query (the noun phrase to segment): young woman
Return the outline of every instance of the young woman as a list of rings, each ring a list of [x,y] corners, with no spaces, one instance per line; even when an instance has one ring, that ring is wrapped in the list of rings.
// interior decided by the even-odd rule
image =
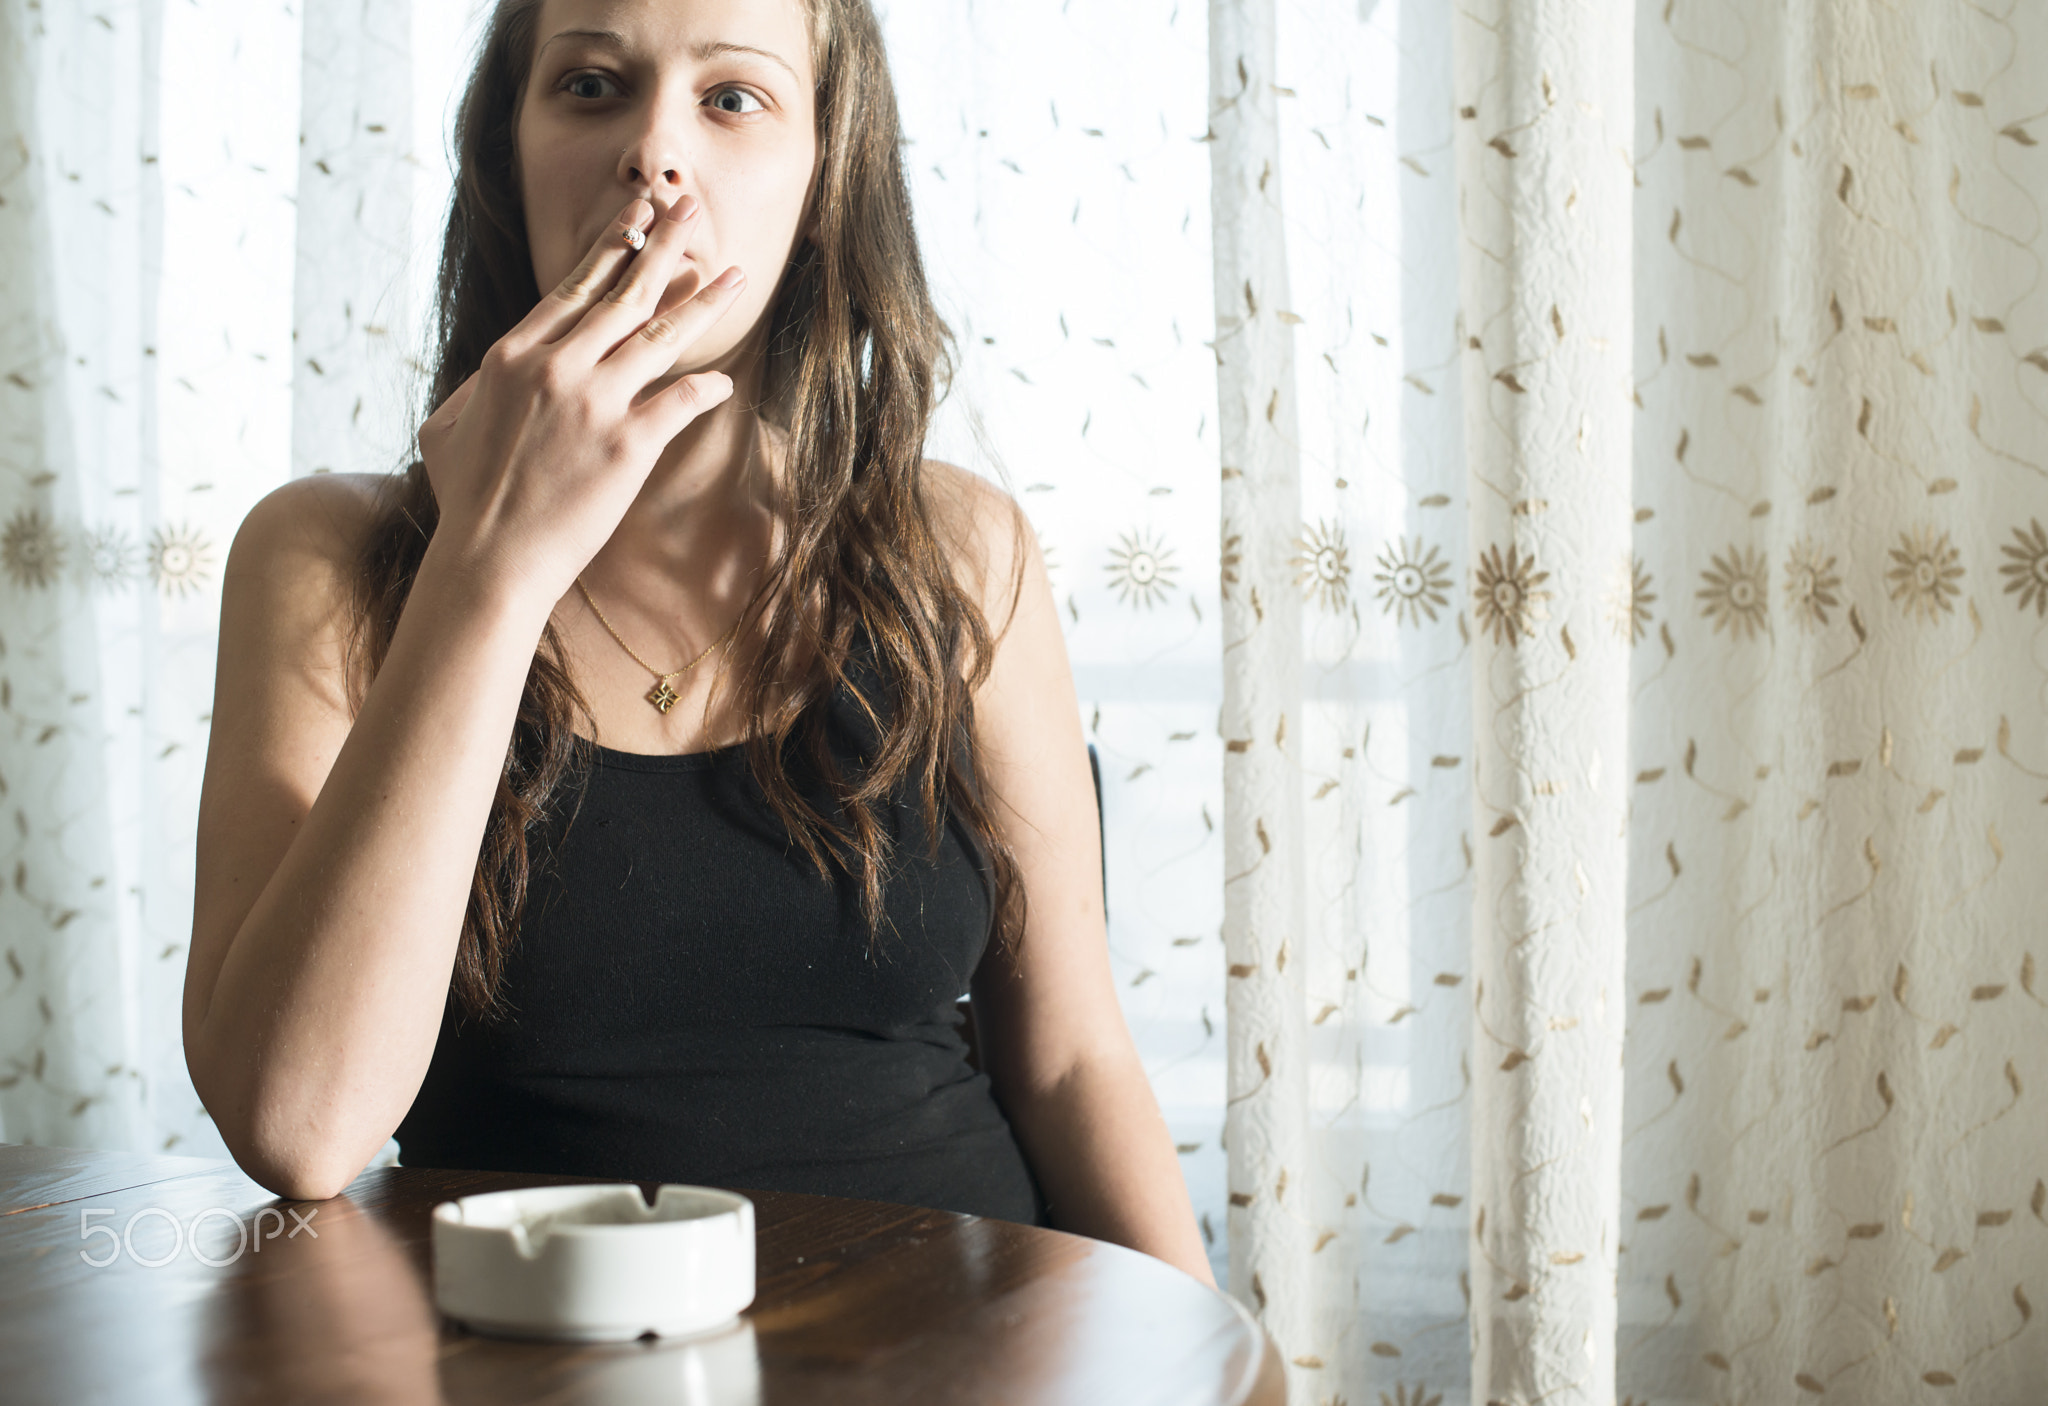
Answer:
[[[897,111],[877,25],[865,0],[500,0],[458,117],[459,174],[441,261],[439,359],[417,459],[401,475],[306,477],[266,496],[238,531],[225,574],[217,694],[202,803],[184,1034],[193,1081],[240,1165],[281,1196],[337,1195],[395,1132],[404,1163],[716,1183],[901,1201],[1056,1226],[1138,1248],[1212,1282],[1167,1131],[1119,1011],[1107,961],[1092,788],[1062,636],[1033,535],[1000,490],[921,451],[951,360],[925,285],[898,155]],[[983,1073],[970,1067],[951,1013],[971,988]]]

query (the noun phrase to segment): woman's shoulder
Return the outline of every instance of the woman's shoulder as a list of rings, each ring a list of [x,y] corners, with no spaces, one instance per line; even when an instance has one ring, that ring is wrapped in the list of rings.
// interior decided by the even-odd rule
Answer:
[[[1014,500],[1001,486],[984,476],[954,463],[927,457],[923,462],[926,486],[937,508],[947,513],[972,515],[1000,508],[1006,511],[1015,507]]]
[[[287,654],[307,667],[327,668],[339,658],[340,642],[350,633],[361,551],[378,513],[384,475],[314,474],[286,482],[260,498],[244,517],[230,547],[222,581],[222,660],[278,660]]]
[[[958,581],[979,602],[992,631],[999,632],[1015,606],[1019,589],[1039,554],[1036,535],[1013,496],[992,480],[950,462],[927,458],[924,463],[926,494],[934,526]]]
[[[230,555],[250,559],[260,557],[270,564],[283,557],[307,568],[321,562],[336,570],[346,570],[354,561],[380,508],[381,492],[391,476],[353,473],[320,473],[291,480],[270,491],[251,508],[238,529]]]

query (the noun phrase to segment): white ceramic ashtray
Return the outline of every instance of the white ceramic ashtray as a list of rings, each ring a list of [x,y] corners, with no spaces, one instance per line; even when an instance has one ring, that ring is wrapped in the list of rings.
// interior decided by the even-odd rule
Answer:
[[[664,1183],[650,1208],[633,1182],[529,1188],[459,1198],[434,1207],[432,1229],[436,1305],[443,1313],[482,1334],[590,1342],[691,1334],[726,1326],[753,1301],[756,1287],[754,1207],[746,1197],[707,1187]]]

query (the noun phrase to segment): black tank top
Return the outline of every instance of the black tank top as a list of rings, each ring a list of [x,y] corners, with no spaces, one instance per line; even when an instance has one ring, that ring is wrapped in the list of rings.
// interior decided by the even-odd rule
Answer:
[[[1045,1200],[984,1074],[971,1068],[954,1019],[990,933],[991,899],[979,848],[957,820],[948,818],[934,863],[917,810],[900,799],[890,813],[896,852],[874,948],[850,877],[821,878],[767,805],[740,746],[680,756],[624,753],[585,740],[578,747],[588,766],[564,786],[529,840],[535,875],[504,983],[513,1014],[496,1024],[462,1019],[451,994],[428,1074],[397,1134],[401,1164],[796,1191],[923,1206],[1047,1226]],[[832,750],[845,766],[859,765],[863,719],[843,692],[831,711]],[[823,790],[796,772],[797,785],[823,803]]]

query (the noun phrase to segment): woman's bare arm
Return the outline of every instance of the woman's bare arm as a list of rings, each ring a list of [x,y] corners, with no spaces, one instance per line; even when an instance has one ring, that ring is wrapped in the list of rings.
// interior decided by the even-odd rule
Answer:
[[[257,1180],[286,1196],[320,1200],[340,1192],[404,1118],[432,1060],[483,836],[533,656],[546,621],[584,566],[611,536],[666,445],[734,389],[722,372],[675,373],[679,356],[731,307],[740,286],[677,273],[691,216],[688,201],[662,212],[635,198],[594,242],[581,265],[497,341],[419,429],[420,457],[441,514],[381,667],[352,723],[339,686],[350,571],[369,507],[360,484],[309,477],[266,496],[238,531],[225,574],[215,710],[199,822],[195,919],[183,1010],[188,1069],[231,1152]],[[621,237],[653,220],[638,253]]]
[[[369,513],[365,486],[336,477],[299,479],[263,499],[238,530],[224,574],[216,695],[198,826],[195,914],[183,1009],[187,1061],[195,1086],[236,1160],[264,1186],[293,1199],[327,1199],[349,1183],[405,1117],[434,1051],[482,836],[532,659],[552,603],[528,600],[487,572],[429,548],[381,668],[351,726],[342,681],[348,560]]]
[[[958,468],[934,463],[942,515],[952,525],[963,582],[977,593],[996,639],[991,672],[974,701],[981,772],[1028,895],[1027,927],[1013,954],[988,951],[973,979],[974,1017],[983,1065],[1049,1202],[1056,1227],[1142,1250],[1214,1285],[1174,1146],[1118,1002],[1108,957],[1094,792],[1063,634],[1034,536],[1005,494]]]

